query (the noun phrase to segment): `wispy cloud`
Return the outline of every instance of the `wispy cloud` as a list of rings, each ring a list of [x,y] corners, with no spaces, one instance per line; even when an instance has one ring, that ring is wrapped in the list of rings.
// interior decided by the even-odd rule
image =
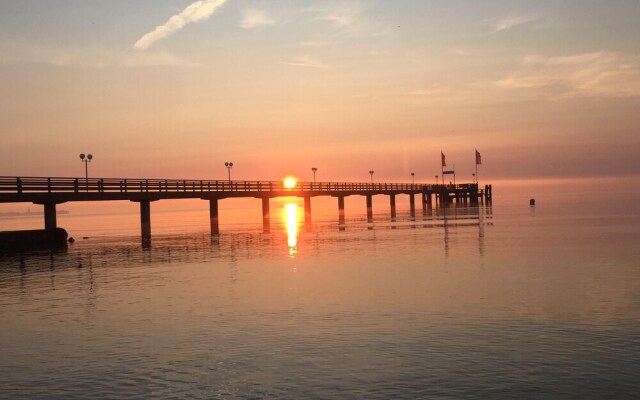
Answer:
[[[241,27],[247,29],[254,29],[266,26],[275,24],[276,20],[270,16],[267,12],[263,10],[253,9],[249,9],[244,12],[243,18],[240,24]]]
[[[102,47],[75,47],[45,46],[19,42],[2,41],[0,45],[0,54],[4,54],[0,60],[0,64],[38,64],[58,67],[102,69],[107,68],[134,68],[160,66],[185,67],[196,67],[198,64],[167,52],[140,52]]]
[[[168,21],[162,25],[157,26],[154,30],[143,35],[134,45],[134,49],[141,50],[145,50],[154,43],[178,31],[188,24],[209,18],[226,0],[201,0],[192,3],[179,13],[170,17]]]
[[[615,97],[640,96],[640,57],[613,52],[594,52],[567,56],[548,57],[534,56],[529,56],[524,59],[520,70],[513,73],[496,83],[499,87],[518,90],[533,90],[537,93],[557,100],[582,96]]]
[[[328,43],[324,41],[314,40],[306,40],[308,41],[303,41],[298,44],[303,47],[322,47],[328,45]]]
[[[477,83],[471,83],[467,84],[462,84],[454,87],[442,85],[435,85],[425,88],[414,89],[401,94],[404,97],[410,99],[414,99],[415,104],[424,104],[425,102],[436,103],[460,104],[470,102],[474,102],[478,100],[478,94],[480,90]]]
[[[339,8],[313,8],[306,11],[315,15],[314,19],[321,21],[328,21],[340,27],[344,27],[354,24],[357,15],[360,11],[360,7],[350,5],[352,6],[343,6]]]
[[[324,69],[330,68],[330,66],[310,56],[304,55],[306,56],[301,56],[295,57],[290,61],[284,61],[279,63],[292,66]]]
[[[497,22],[494,27],[494,33],[511,29],[518,26],[526,24],[533,21],[534,18],[522,16],[514,16],[507,18],[503,19]]]

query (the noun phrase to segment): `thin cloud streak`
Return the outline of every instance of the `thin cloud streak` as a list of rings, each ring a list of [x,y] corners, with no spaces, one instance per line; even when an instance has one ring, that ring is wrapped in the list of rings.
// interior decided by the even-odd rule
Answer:
[[[533,21],[533,18],[528,17],[516,16],[517,17],[512,17],[504,19],[498,22],[495,26],[494,33],[511,29],[513,28]]]
[[[208,18],[222,5],[227,1],[225,0],[200,0],[191,4],[178,14],[174,15],[164,24],[157,27],[152,31],[145,34],[134,44],[133,48],[137,50],[145,50],[154,43],[178,31],[188,24],[200,21]]]
[[[549,57],[529,56],[524,59],[520,70],[497,82],[498,87],[517,90],[535,90],[542,94],[556,100],[586,96],[593,97],[621,97],[640,96],[640,57],[611,52],[594,52],[567,56]]]
[[[347,6],[340,8],[333,8],[329,9],[323,8],[320,9],[316,8],[306,10],[315,15],[314,19],[320,21],[328,21],[340,27],[345,27],[353,24],[357,15],[360,11],[358,6]]]
[[[290,66],[305,67],[321,69],[327,69],[331,67],[310,56],[301,56],[293,58],[291,61],[283,61],[279,63]]]
[[[253,29],[260,28],[265,26],[272,25],[276,23],[275,19],[270,16],[266,11],[254,9],[250,9],[245,12],[243,18],[239,26],[245,29]]]

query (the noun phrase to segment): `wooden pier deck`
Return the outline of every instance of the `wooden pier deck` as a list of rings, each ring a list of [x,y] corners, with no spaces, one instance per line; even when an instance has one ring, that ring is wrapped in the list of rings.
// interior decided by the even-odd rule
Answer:
[[[455,202],[475,204],[492,201],[491,185],[485,185],[482,190],[477,184],[465,184],[447,185],[412,183],[317,182],[297,182],[289,187],[282,181],[155,179],[106,178],[25,177],[0,177],[0,203],[28,202],[44,206],[45,229],[56,229],[56,204],[75,201],[112,201],[121,200],[139,202],[141,215],[141,232],[143,237],[150,237],[150,202],[166,199],[199,199],[208,200],[210,204],[211,234],[219,234],[218,211],[218,200],[237,197],[250,197],[262,199],[263,222],[265,233],[270,229],[269,198],[292,196],[304,198],[305,212],[305,225],[311,225],[311,198],[319,196],[338,197],[339,225],[344,227],[344,200],[346,196],[358,195],[366,197],[368,220],[372,221],[372,195],[385,195],[390,197],[391,217],[395,219],[396,195],[409,195],[411,215],[415,218],[415,195],[419,196],[425,213],[427,207]]]

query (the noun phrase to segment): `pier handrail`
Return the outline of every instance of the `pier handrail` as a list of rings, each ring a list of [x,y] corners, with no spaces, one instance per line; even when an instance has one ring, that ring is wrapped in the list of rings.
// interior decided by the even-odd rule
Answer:
[[[466,189],[474,184],[441,185],[414,183],[352,182],[310,182],[298,181],[294,187],[287,187],[283,181],[213,180],[172,179],[122,178],[96,178],[68,177],[30,177],[0,176],[0,193],[134,193],[146,192],[159,193],[197,192],[208,193],[251,192],[261,193],[266,192],[312,192],[316,193],[366,191],[380,192],[395,191],[412,191],[458,189]]]

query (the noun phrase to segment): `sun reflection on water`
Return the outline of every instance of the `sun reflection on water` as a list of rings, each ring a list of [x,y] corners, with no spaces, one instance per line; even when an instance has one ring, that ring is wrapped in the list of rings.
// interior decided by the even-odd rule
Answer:
[[[290,203],[285,205],[285,220],[288,238],[289,256],[293,258],[297,253],[297,246],[298,224],[298,205],[295,203]]]

